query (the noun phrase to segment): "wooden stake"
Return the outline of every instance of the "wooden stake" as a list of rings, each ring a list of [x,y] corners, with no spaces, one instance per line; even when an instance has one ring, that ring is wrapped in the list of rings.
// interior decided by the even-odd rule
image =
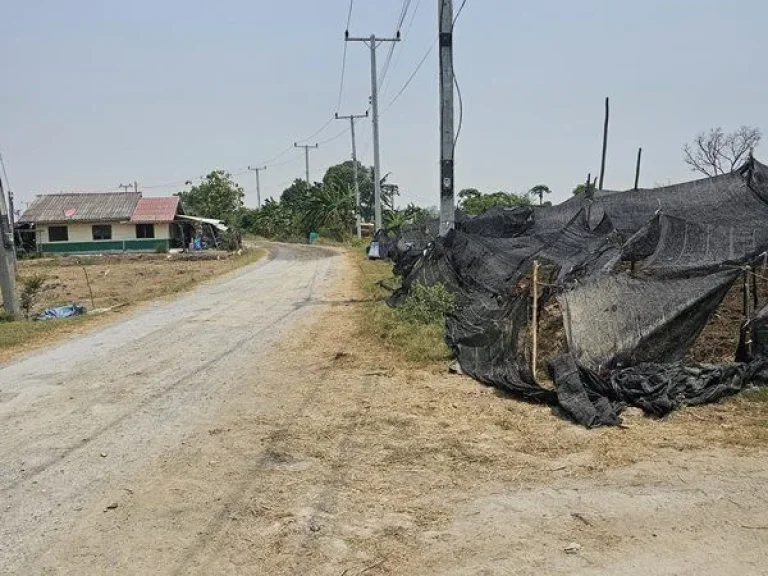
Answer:
[[[603,140],[601,162],[601,167],[599,177],[599,183],[598,190],[603,190],[607,150],[608,133],[609,123],[609,98],[605,97],[605,112],[604,125]]]
[[[85,266],[81,267],[83,268],[87,285],[89,291],[91,304],[92,306],[92,311],[95,310],[95,306],[93,294],[86,267]]]
[[[531,329],[532,333],[532,347],[531,370],[534,382],[537,378],[538,334],[538,282],[539,262],[534,259],[532,274],[532,286],[533,296]]]

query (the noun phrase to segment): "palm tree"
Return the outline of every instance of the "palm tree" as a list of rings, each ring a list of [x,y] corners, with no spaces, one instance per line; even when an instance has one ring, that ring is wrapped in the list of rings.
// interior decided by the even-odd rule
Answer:
[[[335,179],[314,191],[308,199],[304,216],[304,223],[312,231],[327,230],[340,235],[350,231],[354,224],[354,212],[355,206],[353,194],[341,180]]]
[[[535,185],[531,190],[530,188],[529,194],[533,197],[539,196],[539,205],[543,205],[543,196],[546,194],[550,194],[551,190],[545,185]]]

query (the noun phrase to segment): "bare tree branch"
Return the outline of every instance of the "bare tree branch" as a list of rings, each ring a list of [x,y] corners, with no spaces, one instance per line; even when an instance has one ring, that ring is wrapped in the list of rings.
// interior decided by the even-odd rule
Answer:
[[[762,135],[759,129],[754,127],[742,126],[738,130],[727,134],[719,127],[712,129],[707,133],[701,133],[696,136],[692,145],[687,143],[684,147],[684,162],[690,166],[693,171],[700,172],[710,177],[731,172],[738,168],[745,160],[747,155],[759,144]]]

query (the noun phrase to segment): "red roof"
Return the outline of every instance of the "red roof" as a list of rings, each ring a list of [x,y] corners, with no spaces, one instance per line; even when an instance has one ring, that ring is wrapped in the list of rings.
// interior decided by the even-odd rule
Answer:
[[[178,211],[180,197],[174,196],[171,197],[144,197],[140,198],[131,218],[131,222],[148,223],[165,222],[169,222],[173,221]]]

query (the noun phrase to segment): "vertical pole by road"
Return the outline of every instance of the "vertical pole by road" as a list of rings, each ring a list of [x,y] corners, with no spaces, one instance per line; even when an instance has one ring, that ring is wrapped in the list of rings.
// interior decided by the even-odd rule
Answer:
[[[305,152],[305,167],[307,187],[308,191],[311,187],[310,181],[309,158],[309,150],[318,148],[320,144],[310,145],[298,145],[297,143],[293,143],[296,148],[303,148]]]
[[[248,166],[248,170],[255,172],[256,181],[257,201],[257,208],[261,208],[260,184],[260,170],[266,170],[267,168],[266,166],[260,167],[254,167]]]
[[[355,208],[356,224],[357,238],[362,239],[361,229],[360,196],[358,173],[358,164],[356,150],[356,144],[355,121],[357,119],[365,118],[369,115],[367,111],[364,115],[357,115],[339,116],[338,113],[335,115],[336,119],[349,119],[350,123],[351,139],[352,145],[353,176],[355,192]]]
[[[641,164],[642,152],[642,147],[640,147],[637,154],[636,171],[635,177],[634,190],[638,190]]]
[[[441,148],[440,179],[440,215],[439,234],[443,236],[453,229],[455,224],[454,163],[454,84],[453,61],[453,0],[438,0],[439,6],[439,40],[440,52],[439,56],[440,76],[440,144]]]
[[[371,53],[371,104],[373,136],[374,168],[375,214],[375,228],[377,231],[382,228],[381,188],[380,161],[379,122],[378,99],[378,75],[376,59],[376,50],[379,44],[386,42],[398,42],[401,40],[399,30],[395,38],[377,38],[374,34],[367,38],[356,38],[350,37],[348,31],[345,34],[345,41],[352,41],[363,42],[369,46]]]
[[[605,97],[605,111],[604,126],[603,139],[601,163],[598,190],[603,190],[605,168],[606,162],[607,148],[609,117],[609,98]]]
[[[3,186],[2,179],[0,179],[0,294],[2,294],[4,308],[6,313],[12,317],[16,317],[19,312],[16,296],[15,273],[14,267],[15,257],[14,234],[9,222],[5,193]]]

